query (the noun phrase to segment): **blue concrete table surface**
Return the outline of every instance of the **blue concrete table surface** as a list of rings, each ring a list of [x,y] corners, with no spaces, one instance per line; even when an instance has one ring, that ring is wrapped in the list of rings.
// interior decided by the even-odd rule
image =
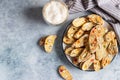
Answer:
[[[71,14],[69,17],[68,21],[64,24],[60,26],[52,26],[45,23],[42,17],[42,8],[45,3],[50,0],[0,0],[0,80],[63,80],[58,74],[57,70],[59,65],[65,65],[69,70],[73,76],[74,80],[120,80],[120,54],[117,55],[111,64],[104,69],[99,71],[100,72],[88,72],[82,71],[76,68],[69,63],[65,57],[62,50],[61,44],[61,40],[62,36],[67,24],[74,18],[85,15],[89,14],[87,13],[83,13]],[[52,51],[50,54],[46,54],[43,50],[38,44],[38,40],[42,37],[50,34],[54,34],[58,35],[58,37],[56,41]]]

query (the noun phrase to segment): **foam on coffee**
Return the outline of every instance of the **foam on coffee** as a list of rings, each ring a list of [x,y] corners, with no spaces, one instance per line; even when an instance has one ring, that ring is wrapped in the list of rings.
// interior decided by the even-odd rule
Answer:
[[[49,2],[44,6],[43,11],[43,16],[46,21],[54,25],[61,24],[62,23],[67,19],[68,15],[68,9],[64,3],[57,0],[53,0]]]

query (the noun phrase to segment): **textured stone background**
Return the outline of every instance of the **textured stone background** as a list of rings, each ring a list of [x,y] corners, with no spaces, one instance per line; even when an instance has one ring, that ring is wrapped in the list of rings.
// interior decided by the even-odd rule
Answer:
[[[42,17],[41,11],[43,5],[49,0],[0,0],[0,80],[62,80],[62,78],[58,75],[57,70],[58,66],[60,65],[64,65],[69,69],[72,74],[74,78],[74,80],[120,80],[120,54],[117,55],[113,62],[109,66],[102,70],[98,72],[87,72],[81,71],[72,66],[67,60],[64,56],[62,50],[60,43],[61,43],[61,38],[66,26],[65,25],[72,19],[79,16],[86,15],[86,13],[78,13],[73,15],[73,14],[69,16],[69,20],[63,25],[55,27],[49,25],[45,23]],[[43,36],[48,35],[50,34],[57,34],[58,36],[55,45],[51,54],[46,54],[38,45],[38,40]]]

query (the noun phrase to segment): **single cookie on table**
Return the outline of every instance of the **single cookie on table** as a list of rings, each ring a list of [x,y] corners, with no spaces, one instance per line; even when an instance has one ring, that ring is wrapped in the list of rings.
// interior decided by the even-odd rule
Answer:
[[[44,44],[45,51],[48,53],[50,53],[52,50],[55,40],[57,37],[56,35],[50,35],[46,37]]]
[[[82,26],[83,24],[87,22],[86,18],[84,17],[80,17],[82,18],[77,18],[72,21],[73,26],[78,27]]]
[[[48,53],[50,53],[52,50],[55,40],[57,37],[56,35],[50,35],[46,37],[42,37],[39,42],[40,47],[41,46],[44,46],[45,51]]]
[[[69,72],[65,66],[61,65],[60,67],[59,65],[59,70],[58,70],[61,77],[66,80],[73,80],[71,73]]]

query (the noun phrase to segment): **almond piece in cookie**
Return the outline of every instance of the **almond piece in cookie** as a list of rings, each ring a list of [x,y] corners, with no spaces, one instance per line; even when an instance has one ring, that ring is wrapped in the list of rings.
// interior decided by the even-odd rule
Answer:
[[[67,70],[65,66],[61,65],[59,68],[59,73],[62,78],[66,80],[73,80],[72,76],[68,70]]]
[[[74,25],[72,26],[78,27],[82,26],[86,21],[86,18],[82,17],[83,18],[78,18],[74,19],[72,23]]]
[[[47,53],[50,53],[52,50],[54,43],[54,42],[57,37],[56,35],[50,35],[46,37],[44,44],[44,48]]]
[[[102,18],[103,17],[99,17],[101,16],[94,14],[90,14],[92,15],[88,15],[89,21],[93,22],[94,23],[102,25],[104,22]]]

